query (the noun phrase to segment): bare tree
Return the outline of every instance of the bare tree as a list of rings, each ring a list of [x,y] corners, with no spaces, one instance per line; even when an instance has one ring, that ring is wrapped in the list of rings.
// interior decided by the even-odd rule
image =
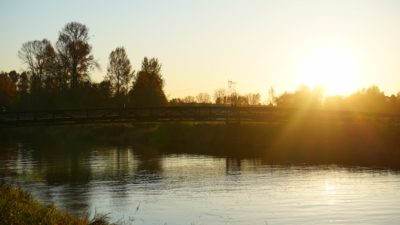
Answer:
[[[44,40],[39,40],[31,41],[24,43],[18,53],[19,58],[23,61],[23,63],[27,65],[28,69],[32,75],[37,77],[41,81],[43,80],[46,73],[50,73],[52,66],[54,62],[56,53],[52,45],[47,39],[42,39]]]
[[[260,105],[260,101],[261,97],[259,93],[250,93],[245,97],[247,97],[247,101],[248,105]]]
[[[124,93],[128,90],[128,86],[133,77],[133,73],[131,64],[129,59],[123,47],[119,47],[110,53],[109,60],[109,64],[107,70],[107,79],[110,80],[116,95],[117,96]]]
[[[209,94],[207,93],[199,93],[196,97],[197,104],[198,103],[207,104],[211,103],[211,98]]]
[[[92,48],[87,41],[89,41],[88,28],[84,25],[80,23],[75,22],[71,22],[66,24],[59,34],[58,40],[56,46],[59,56],[60,62],[63,68],[65,73],[70,77],[70,82],[71,88],[77,87],[79,83],[85,80],[89,79],[88,71],[94,68],[99,66],[92,55]]]
[[[226,104],[227,102],[227,94],[226,90],[222,88],[223,89],[219,89],[215,90],[214,95],[214,100],[216,104]]]
[[[229,95],[228,100],[230,105],[231,104],[233,106],[239,105],[240,103],[239,95],[238,94],[236,90],[236,85],[237,83],[233,81],[229,80],[228,83],[228,89]]]
[[[186,104],[192,104],[196,103],[196,98],[192,96],[187,96],[183,98],[183,102]]]
[[[277,98],[275,90],[273,87],[269,87],[271,88],[268,91],[268,98],[269,96],[268,102],[269,100],[268,104],[272,106],[276,105],[277,103]]]

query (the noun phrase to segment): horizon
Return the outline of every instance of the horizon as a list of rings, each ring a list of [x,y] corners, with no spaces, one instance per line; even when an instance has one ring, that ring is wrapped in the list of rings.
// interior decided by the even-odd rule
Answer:
[[[8,72],[14,70],[21,72],[24,67],[16,54],[24,42],[45,38],[55,43],[59,32],[66,23],[73,21],[81,22],[89,27],[90,43],[93,48],[93,53],[102,69],[90,72],[92,80],[98,82],[105,77],[109,53],[117,47],[121,46],[125,48],[135,71],[139,69],[141,61],[145,56],[158,58],[162,65],[163,77],[166,81],[165,92],[169,98],[181,97],[206,92],[212,95],[216,89],[227,88],[227,83],[230,79],[236,83],[236,89],[241,93],[260,93],[264,100],[270,87],[274,87],[278,94],[294,91],[303,84],[311,87],[324,86],[327,95],[347,95],[375,84],[388,95],[398,93],[400,89],[395,85],[399,82],[400,66],[396,59],[400,58],[400,29],[397,25],[400,20],[398,13],[400,3],[393,1],[341,1],[333,3],[312,0],[300,3],[293,1],[254,1],[248,2],[230,1],[183,3],[176,1],[149,3],[123,1],[118,5],[102,2],[93,7],[90,3],[41,1],[18,3],[11,1],[1,1],[0,27],[8,31],[0,37],[0,70]]]

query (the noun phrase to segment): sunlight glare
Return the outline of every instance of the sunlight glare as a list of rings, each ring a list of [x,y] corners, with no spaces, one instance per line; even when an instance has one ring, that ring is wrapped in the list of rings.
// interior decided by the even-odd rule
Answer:
[[[359,65],[349,52],[335,46],[325,46],[323,47],[317,48],[311,51],[302,58],[299,63],[296,72],[298,85],[303,84],[312,87],[322,87],[327,95],[345,95],[355,90],[360,79]]]
[[[336,189],[334,185],[329,183],[330,182],[325,182],[325,186],[324,191],[326,195],[335,195],[336,193]]]

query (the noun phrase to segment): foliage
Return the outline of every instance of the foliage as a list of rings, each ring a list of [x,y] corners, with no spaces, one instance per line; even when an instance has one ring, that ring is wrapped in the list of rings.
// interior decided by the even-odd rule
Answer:
[[[24,72],[19,75],[19,81],[17,85],[19,94],[23,96],[26,96],[28,94],[29,84],[29,78],[27,72]]]
[[[159,64],[158,59],[154,58],[149,59],[145,57],[142,63],[142,67],[135,77],[133,87],[130,94],[131,100],[131,104],[134,106],[159,106],[167,104],[167,100],[164,91],[163,92],[164,81],[161,74],[161,64]]]
[[[8,76],[6,73],[1,73],[0,76],[0,110],[2,110],[2,107],[11,107],[11,105],[15,102],[17,93],[16,91],[16,87],[13,81]]]
[[[133,76],[132,66],[128,57],[123,47],[119,47],[110,53],[109,60],[109,65],[107,69],[107,75],[106,79],[110,81],[111,85],[116,96],[119,96],[126,93],[129,87],[129,84]]]
[[[336,96],[332,97],[328,97],[325,102],[325,108],[332,109],[338,109],[354,111],[375,112],[399,112],[400,106],[400,100],[399,96],[387,96],[376,86],[372,86],[361,90],[347,97],[342,97]]]
[[[65,75],[69,77],[70,83],[71,88],[77,88],[81,82],[89,79],[88,71],[98,64],[94,61],[94,57],[91,53],[92,49],[88,42],[89,38],[88,28],[84,25],[76,22],[71,22],[66,24],[60,33],[56,45],[58,53],[60,66]]]
[[[50,42],[46,39],[41,40],[29,41],[23,44],[21,49],[18,53],[18,55],[24,64],[26,64],[30,73],[34,76],[38,77],[39,80],[42,81],[46,75],[50,75],[54,66],[55,58],[56,54],[54,49]]]
[[[286,92],[280,96],[274,99],[278,107],[295,108],[307,108],[305,109],[314,108],[320,108],[322,105],[323,92],[321,88],[316,88],[312,90],[310,89],[306,86],[301,86],[300,88],[293,93],[290,93]]]

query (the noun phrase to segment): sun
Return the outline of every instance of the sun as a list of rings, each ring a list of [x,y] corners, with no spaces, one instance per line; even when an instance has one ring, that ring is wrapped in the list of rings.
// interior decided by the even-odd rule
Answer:
[[[299,62],[296,71],[297,83],[306,85],[310,87],[322,87],[324,90],[326,95],[346,95],[356,90],[357,85],[360,80],[359,66],[356,60],[352,56],[352,54],[340,48],[333,46],[324,46],[315,49],[305,54]]]

